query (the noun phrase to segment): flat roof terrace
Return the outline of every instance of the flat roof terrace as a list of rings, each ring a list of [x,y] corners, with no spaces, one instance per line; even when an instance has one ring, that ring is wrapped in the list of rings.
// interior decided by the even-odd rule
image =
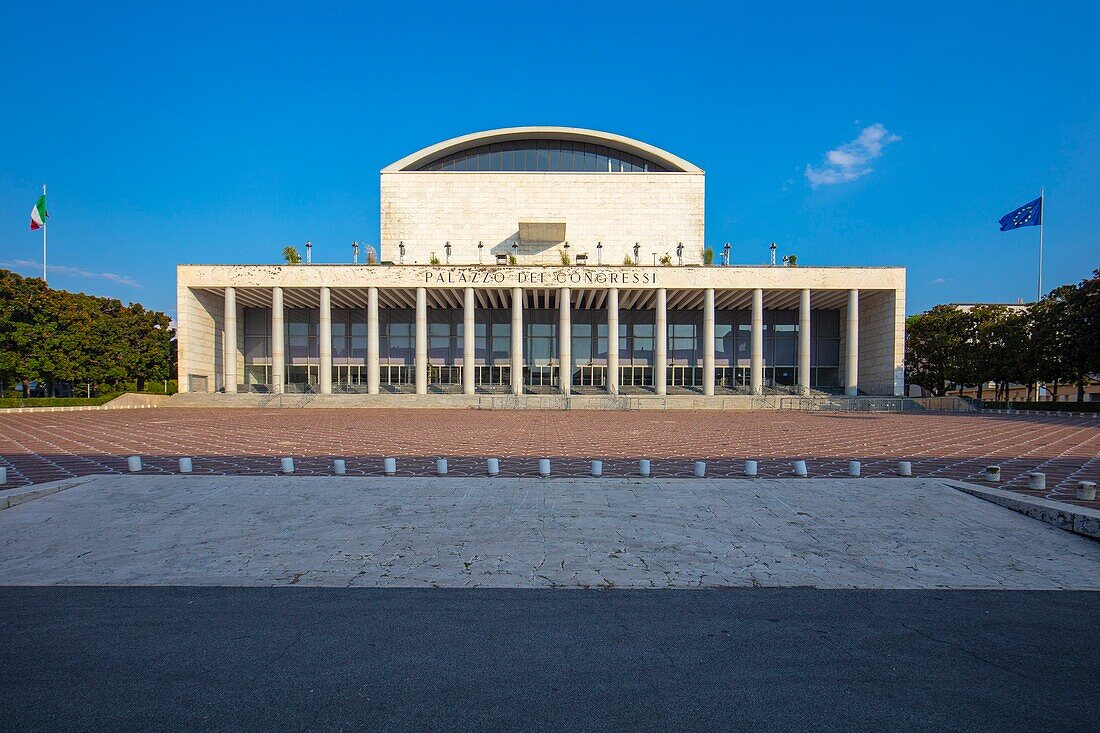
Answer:
[[[660,266],[656,267],[618,266],[366,265],[178,265],[178,286],[221,295],[226,287],[234,287],[240,303],[258,307],[270,307],[272,286],[293,289],[284,294],[286,305],[294,307],[317,307],[319,287],[333,290],[333,305],[340,307],[363,307],[367,302],[363,288],[378,287],[381,307],[415,307],[415,289],[422,287],[434,292],[474,287],[478,307],[507,307],[504,291],[519,288],[529,292],[526,307],[557,307],[556,290],[570,287],[574,308],[604,308],[607,290],[614,288],[647,292],[622,296],[619,308],[653,308],[658,288],[678,292],[669,295],[669,309],[702,309],[705,289],[716,289],[715,309],[748,309],[755,289],[764,289],[765,309],[797,308],[801,289],[810,289],[813,309],[836,309],[845,306],[847,290],[905,291],[905,268],[883,267]],[[430,308],[462,308],[462,293],[430,293]]]

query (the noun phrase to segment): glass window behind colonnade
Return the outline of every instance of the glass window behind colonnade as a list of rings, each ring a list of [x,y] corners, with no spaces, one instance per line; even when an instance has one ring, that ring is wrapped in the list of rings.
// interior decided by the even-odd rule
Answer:
[[[545,139],[529,139],[487,144],[450,153],[422,166],[420,171],[508,172],[666,172],[666,168],[652,160],[607,146],[577,141]]]
[[[319,308],[285,308],[284,313],[284,364],[286,383],[291,384],[316,382],[319,361]],[[266,386],[272,383],[272,344],[271,323],[272,313],[270,308],[244,307],[243,312],[244,384],[248,386]]]
[[[475,312],[475,364],[505,366],[510,364],[511,342],[511,313],[509,308],[477,308]],[[461,349],[456,359],[461,358]],[[459,344],[463,343],[460,335]]]
[[[798,310],[764,311],[763,353],[766,385],[792,385],[797,383],[798,339]],[[315,368],[319,363],[319,309],[287,308],[284,316],[287,383],[316,379]],[[332,352],[335,381],[347,381],[366,364],[367,346],[366,309],[333,308],[332,315]],[[751,316],[748,310],[718,310],[715,321],[715,366],[732,369],[738,384],[747,384],[751,355]],[[839,385],[841,323],[839,310],[814,310],[811,314],[811,386],[834,387]],[[242,339],[244,362],[243,382],[248,385],[271,384],[271,308],[244,307]],[[415,363],[415,311],[408,308],[382,308],[379,312],[379,355],[381,364],[412,367]],[[620,366],[652,367],[655,344],[653,309],[621,310],[617,338]],[[509,365],[511,349],[511,309],[478,309],[475,318],[475,361],[479,364]],[[575,309],[572,314],[572,355],[575,364],[606,365],[608,344],[605,309]],[[433,365],[460,365],[463,348],[462,310],[458,309],[428,309],[428,356]],[[702,315],[700,311],[668,311],[667,351],[671,365],[702,365]],[[524,311],[524,354],[527,364],[557,362],[557,309]]]
[[[839,379],[840,351],[840,310],[811,310],[811,386],[828,387],[838,387],[840,383]]]
[[[243,312],[244,364],[243,384],[248,385],[270,385],[272,380],[271,373],[271,308],[244,307]]]
[[[765,310],[763,314],[763,333],[762,340],[764,373],[763,378],[765,386],[789,386],[797,384],[798,342],[799,327],[797,310]],[[715,335],[715,363],[718,368],[734,368],[737,384],[748,384],[751,361],[751,312],[747,310],[720,310],[716,312]],[[839,310],[812,310],[811,315],[811,386],[834,387],[839,384]]]

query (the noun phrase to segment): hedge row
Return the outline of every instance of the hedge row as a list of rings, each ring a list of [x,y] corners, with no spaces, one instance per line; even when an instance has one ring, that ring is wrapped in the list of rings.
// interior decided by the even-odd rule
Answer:
[[[95,406],[102,405],[118,397],[120,393],[113,393],[90,398],[57,398],[39,397],[23,398],[19,397],[13,398],[0,398],[0,408],[62,407],[83,406]]]
[[[979,407],[985,409],[1016,410],[1053,411],[1062,412],[1079,412],[1086,413],[1100,412],[1100,402],[1020,402],[986,401],[974,402]]]

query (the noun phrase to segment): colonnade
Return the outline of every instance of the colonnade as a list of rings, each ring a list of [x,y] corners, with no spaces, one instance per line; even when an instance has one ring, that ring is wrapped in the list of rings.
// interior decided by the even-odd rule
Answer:
[[[572,386],[571,326],[572,296],[570,287],[559,287],[558,352],[559,385],[562,393],[569,394]],[[848,290],[844,358],[846,395],[856,396],[858,389],[859,290]],[[415,393],[426,394],[428,386],[428,328],[426,287],[417,287],[415,299]],[[285,382],[284,300],[282,287],[272,287],[271,334],[272,385],[275,392],[281,391]],[[657,288],[655,303],[654,389],[657,395],[667,394],[667,289]],[[322,394],[332,394],[331,288],[320,287],[319,387]],[[715,288],[703,290],[703,395],[715,394]],[[367,290],[367,394],[380,392],[378,289],[370,286]],[[523,393],[523,288],[511,289],[511,387],[514,394]],[[759,395],[763,389],[763,289],[752,290],[750,377],[751,392]],[[237,335],[235,288],[224,289],[224,335],[227,352],[232,346],[233,355],[223,358],[223,382],[226,392],[236,392],[238,381],[236,351]],[[807,394],[810,388],[810,328],[811,290],[802,288],[799,299],[798,376],[800,393]],[[607,356],[607,389],[612,395],[619,392],[618,345],[619,289],[608,289],[606,310],[609,344]],[[474,363],[476,298],[473,287],[466,287],[463,294],[463,365]],[[463,394],[475,394],[475,369],[464,368],[462,379]]]

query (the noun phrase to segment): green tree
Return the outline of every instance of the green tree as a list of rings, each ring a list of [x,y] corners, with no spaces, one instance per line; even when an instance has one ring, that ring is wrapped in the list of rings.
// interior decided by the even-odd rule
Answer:
[[[1035,306],[1035,325],[1038,339],[1047,355],[1041,366],[1044,378],[1054,383],[1056,394],[1059,383],[1072,383],[1077,385],[1077,401],[1083,400],[1085,387],[1090,376],[1100,373],[1100,310],[1100,270],[1096,270],[1091,278],[1083,280],[1078,285],[1064,285],[1054,289]]]
[[[138,303],[133,303],[121,313],[122,333],[125,348],[127,376],[135,380],[138,391],[144,391],[147,380],[164,380],[170,377],[172,331],[170,327],[170,320],[165,314],[146,310]]]
[[[958,382],[965,370],[961,359],[969,332],[970,321],[966,313],[952,306],[941,305],[933,308],[925,313],[909,317],[906,323],[906,378],[908,383],[917,385],[937,396],[944,395],[950,382]]]
[[[1083,401],[1087,377],[1100,377],[1100,269],[1094,271],[1092,277],[1081,281],[1076,287],[1073,312],[1074,316],[1079,319],[1074,346],[1074,366],[1081,374],[1077,382],[1078,390],[1077,401]]]
[[[1002,387],[1014,376],[1013,347],[1009,340],[1014,324],[1012,311],[1002,305],[977,305],[967,314],[969,338],[965,351],[966,375],[965,385],[973,384],[977,386],[977,399],[982,400],[985,383],[992,381],[997,384],[997,398]]]
[[[282,252],[286,264],[295,265],[300,264],[301,260],[301,257],[296,247],[292,246],[285,246]]]
[[[1038,366],[1042,357],[1041,351],[1037,346],[1034,335],[1034,318],[1030,311],[1012,312],[1003,327],[1003,338],[1006,345],[1005,362],[1006,375],[1004,380],[1005,398],[1007,400],[1007,386],[1011,383],[1027,385],[1027,400],[1032,401],[1035,384],[1039,379]]]
[[[42,280],[22,277],[9,271],[0,270],[0,378],[7,384],[19,382],[26,397],[31,380],[42,380],[51,388],[56,381],[72,382],[87,381],[96,385],[119,386],[133,378],[142,388],[146,379],[169,379],[173,362],[172,337],[169,319],[165,314],[147,310],[139,304],[124,306],[119,300],[49,289]]]
[[[51,292],[43,280],[36,278],[24,278],[13,272],[0,269],[0,377],[7,383],[20,383],[24,397],[28,394],[30,380],[36,378],[48,364],[48,354],[47,337],[53,327],[50,317],[50,307]]]

